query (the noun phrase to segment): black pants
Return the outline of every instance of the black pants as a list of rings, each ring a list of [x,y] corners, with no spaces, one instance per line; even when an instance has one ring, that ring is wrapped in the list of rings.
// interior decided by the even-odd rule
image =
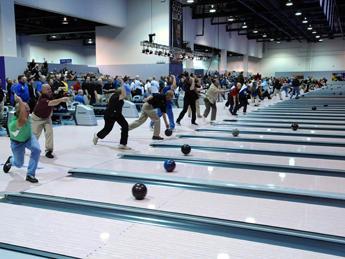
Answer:
[[[190,105],[192,113],[192,117],[191,121],[192,123],[196,123],[196,102],[195,98],[192,98],[188,96],[187,95],[184,99],[184,104],[183,109],[179,115],[179,117],[177,119],[177,123],[179,123],[182,119],[187,111],[188,111],[188,108]]]
[[[126,120],[122,114],[120,113],[114,116],[104,115],[104,118],[105,124],[103,129],[97,133],[97,137],[101,139],[105,138],[111,131],[112,130],[115,123],[116,121],[121,127],[121,135],[120,144],[125,145],[127,145],[128,137],[128,124]]]
[[[246,96],[240,96],[239,99],[239,104],[237,105],[236,106],[234,110],[234,114],[236,114],[239,109],[243,107],[243,112],[246,113],[248,102],[248,100]]]

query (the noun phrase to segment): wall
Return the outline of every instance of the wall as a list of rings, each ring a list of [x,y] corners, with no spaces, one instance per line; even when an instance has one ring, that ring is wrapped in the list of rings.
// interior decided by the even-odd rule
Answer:
[[[84,19],[98,22],[118,27],[125,27],[127,20],[127,0],[69,0],[15,0],[16,4],[18,4],[44,10],[67,15]]]
[[[260,64],[260,69],[264,75],[273,75],[277,72],[290,72],[313,71],[330,71],[345,70],[345,41],[340,39],[335,39],[331,40],[324,40],[323,42],[313,43],[301,42],[303,43],[295,42],[282,42],[281,44],[271,43],[265,45],[264,52],[264,57]]]
[[[128,21],[127,26],[123,29],[108,26],[96,27],[96,49],[97,65],[140,64],[154,64],[161,61],[164,62],[168,62],[168,58],[151,55],[142,54],[142,48],[139,41],[148,40],[148,35],[152,32],[156,33],[155,42],[160,44],[169,45],[169,1],[162,2],[159,0],[152,0],[152,24],[151,21],[151,1],[129,0],[128,3]]]
[[[54,41],[47,41],[45,36],[17,36],[17,49],[18,57],[22,57],[28,61],[34,59],[38,62],[43,62],[44,58],[50,63],[60,63],[60,59],[72,58],[72,64],[96,65],[95,46],[82,46],[82,40]]]
[[[131,77],[136,77],[134,76],[139,75],[142,80],[145,80],[150,77],[155,76],[157,77],[164,76],[168,75],[169,71],[169,65],[168,63],[166,64],[152,64],[148,65],[136,64],[132,64],[110,65],[102,65],[98,66],[101,73],[111,75],[111,76],[120,75],[122,76],[127,75]]]
[[[203,45],[234,52],[255,57],[260,58],[262,57],[262,43],[258,43],[254,40],[248,40],[246,36],[241,36],[236,33],[238,32],[226,32],[225,25],[211,25],[211,19],[205,19],[204,36],[195,36],[202,33],[202,19],[192,19],[192,15],[191,10],[188,6],[183,10],[184,26],[183,30],[184,32],[184,40],[189,42],[192,49],[194,44],[198,44]]]
[[[243,56],[231,56],[233,57],[228,57],[227,70],[228,71],[244,71],[244,69]],[[248,72],[251,73],[255,74],[259,72],[260,74],[260,63],[261,59],[252,57],[249,57],[248,60]]]
[[[27,67],[27,63],[25,59],[24,58],[12,57],[4,57],[6,77],[10,78],[11,79],[17,79],[18,75],[21,75],[25,71]]]

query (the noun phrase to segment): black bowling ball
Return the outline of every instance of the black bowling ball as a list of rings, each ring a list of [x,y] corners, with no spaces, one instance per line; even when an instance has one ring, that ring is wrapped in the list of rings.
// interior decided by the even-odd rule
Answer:
[[[136,200],[143,200],[145,197],[147,193],[147,188],[144,184],[140,183],[136,183],[132,188],[132,195],[134,196]]]
[[[291,127],[295,132],[299,127],[298,123],[295,122],[291,124]]]
[[[313,111],[317,110],[317,108],[318,107],[314,106],[312,108]]]
[[[189,144],[185,144],[181,146],[181,152],[186,155],[188,155],[191,151],[191,146],[187,145]]]
[[[165,132],[166,137],[167,136],[171,136],[173,132],[171,129],[166,129]]]
[[[328,104],[325,104],[322,106],[327,107],[328,107]]]

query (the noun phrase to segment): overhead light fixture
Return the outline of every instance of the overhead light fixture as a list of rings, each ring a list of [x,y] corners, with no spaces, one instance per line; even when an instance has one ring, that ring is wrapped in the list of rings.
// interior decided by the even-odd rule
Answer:
[[[318,32],[314,31],[313,30],[312,34],[316,34]]]
[[[259,32],[257,30],[253,30],[253,34],[254,32],[255,34]]]
[[[317,40],[320,42],[321,42],[324,40],[322,39]]]
[[[211,13],[215,13],[216,12],[216,8],[215,10],[214,5],[211,5],[211,9],[208,11]]]
[[[67,25],[68,24],[68,20],[67,17],[64,17],[62,23],[62,24]]]
[[[272,38],[269,40],[272,42],[275,40]]]
[[[306,17],[305,16],[302,22],[302,23],[306,24],[304,23],[308,23],[308,21]]]
[[[233,22],[235,20],[234,17],[230,16],[228,19],[229,22]]]
[[[55,35],[51,35],[52,40],[53,39],[56,39],[58,37]]]
[[[262,37],[265,38],[268,36],[265,34],[264,33]]]
[[[280,41],[275,42],[278,44],[280,44]]]
[[[246,29],[247,27],[246,22],[244,22],[242,26],[243,29]]]
[[[302,14],[302,12],[298,11],[294,14],[297,16],[303,15]]]
[[[316,35],[315,38],[320,38],[320,35]]]
[[[89,40],[88,38],[88,44],[92,44],[93,42],[94,41],[90,38]]]
[[[289,0],[286,2],[286,6],[292,6],[293,4],[294,3],[290,0]]]
[[[307,29],[308,30],[312,30],[313,29],[310,24]]]
[[[194,3],[194,0],[187,0],[187,3]]]

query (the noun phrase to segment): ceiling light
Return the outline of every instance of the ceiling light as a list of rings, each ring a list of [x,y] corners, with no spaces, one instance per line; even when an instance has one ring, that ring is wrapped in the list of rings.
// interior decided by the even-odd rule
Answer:
[[[187,3],[194,3],[194,0],[187,0]]]
[[[62,23],[62,24],[66,24],[64,25],[68,24],[68,21],[67,17],[64,17]]]
[[[244,22],[242,26],[243,29],[246,29],[247,27],[246,22]]]
[[[211,13],[215,13],[216,12],[216,8],[215,10],[214,5],[211,5],[211,9],[208,11]]]
[[[324,40],[322,39],[317,40],[320,42],[321,42]]]
[[[280,44],[280,41],[275,42],[278,44]]]
[[[275,40],[272,38],[269,40],[272,42]]]
[[[299,11],[298,11],[294,14],[297,16],[299,16],[303,14]]]
[[[310,24],[308,28],[306,29],[308,30],[312,30],[313,29]]]
[[[266,38],[268,36],[265,34],[263,34],[263,38]]]
[[[315,38],[320,38],[320,35],[316,35]]]
[[[91,38],[89,39],[88,40],[89,45],[90,44],[94,43],[93,42]]]
[[[56,39],[58,37],[56,35],[52,35],[51,38]]]
[[[286,2],[286,6],[292,6],[293,4],[294,3],[290,0],[289,0]]]
[[[259,32],[257,30],[253,30],[253,34],[254,32],[255,34]]]
[[[229,22],[233,22],[235,20],[231,15],[228,19]]]
[[[306,17],[303,18],[305,19],[301,22],[304,23],[308,23],[308,21]]]
[[[318,32],[314,31],[313,30],[312,34],[316,34]]]

